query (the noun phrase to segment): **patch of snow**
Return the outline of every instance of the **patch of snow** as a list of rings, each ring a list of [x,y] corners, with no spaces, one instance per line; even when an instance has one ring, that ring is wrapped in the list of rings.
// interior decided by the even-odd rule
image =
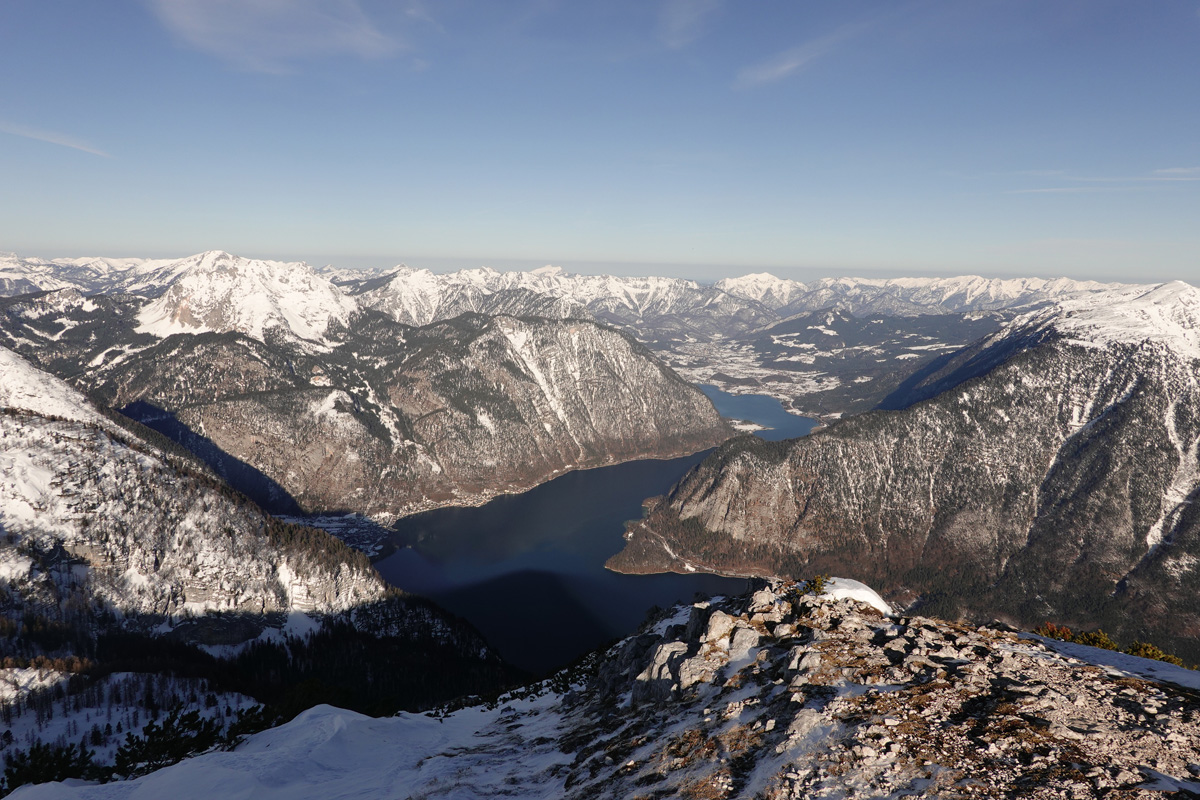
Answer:
[[[574,758],[552,746],[532,742],[554,739],[558,733],[557,695],[545,698],[510,703],[502,709],[468,708],[442,718],[406,713],[378,719],[324,705],[307,710],[286,724],[253,736],[233,751],[203,754],[134,780],[100,784],[45,784],[23,787],[13,796],[22,800],[50,799],[111,800],[241,798],[260,800],[325,800],[329,798],[422,796],[433,786],[444,797],[508,797],[517,786],[523,798],[560,798],[566,790],[556,775]],[[516,713],[525,717],[519,733],[510,731],[507,723]]]
[[[824,594],[835,599],[851,599],[869,605],[888,616],[895,613],[891,606],[878,595],[875,591],[865,584],[852,579],[840,578],[831,578],[825,582],[825,589]]]
[[[1107,669],[1110,674],[1125,677],[1135,677],[1174,684],[1186,688],[1200,691],[1200,671],[1192,670],[1161,661],[1143,658],[1115,651],[1051,639],[1030,633],[1020,633],[1020,638],[1035,640],[1064,655]]]

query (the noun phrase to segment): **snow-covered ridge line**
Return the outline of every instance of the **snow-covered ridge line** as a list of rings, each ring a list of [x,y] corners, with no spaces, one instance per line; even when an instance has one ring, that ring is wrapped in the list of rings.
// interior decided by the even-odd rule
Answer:
[[[49,259],[20,257],[14,254],[0,255],[0,293],[8,295],[73,287],[89,293],[122,291],[136,293],[153,293],[163,287],[179,270],[179,264],[187,259],[117,258],[91,257]]]
[[[1015,319],[990,339],[999,342],[1015,331],[1044,326],[1056,329],[1072,341],[1087,345],[1104,345],[1110,343],[1134,344],[1153,342],[1163,344],[1175,355],[1188,360],[1200,360],[1200,289],[1178,280],[1154,286],[1131,286],[1060,299],[1048,307],[1029,312]]]
[[[320,346],[331,346],[330,326],[347,326],[355,315],[374,309],[405,325],[422,326],[471,312],[500,315],[590,319],[635,330],[644,343],[713,341],[742,336],[803,313],[837,307],[857,316],[876,315],[910,316],[1004,310],[1069,300],[1106,292],[1143,291],[1151,288],[1058,278],[987,279],[982,277],[865,279],[861,278],[825,278],[806,284],[759,272],[706,285],[681,278],[570,274],[559,267],[503,272],[484,267],[440,274],[401,265],[390,272],[317,269],[305,263],[249,259],[216,250],[174,260],[102,259],[42,260],[0,256],[0,294],[75,288],[86,294],[124,292],[149,298],[139,314],[139,331],[164,338],[173,334],[236,331],[263,341],[269,328]]]
[[[1152,341],[1165,344],[1177,355],[1191,359],[1200,359],[1200,290],[1182,281],[1174,281],[1146,290],[1140,287],[1102,293],[1094,296],[1063,301],[1060,305],[1062,310],[1054,323],[1056,327],[1074,337],[1091,340],[1133,343]]]
[[[871,296],[889,296],[903,302],[951,311],[1005,308],[1056,297],[1131,287],[1129,284],[1082,281],[1064,278],[1048,279],[1038,278],[992,279],[971,275],[940,278],[912,277],[877,279],[849,277],[823,278],[808,284],[776,277],[767,272],[719,280],[714,286],[730,294],[755,300],[773,308],[785,307],[807,298],[810,303],[818,296],[840,297],[846,300],[861,300]]]
[[[100,413],[94,410],[82,394],[61,380],[38,369],[7,348],[0,347],[0,408],[14,409],[91,424],[106,426],[111,425]]]
[[[523,289],[588,305],[607,300],[627,307],[646,309],[681,292],[715,291],[755,302],[774,310],[786,307],[806,296],[861,298],[867,295],[887,295],[917,305],[959,307],[1010,307],[1033,299],[1128,287],[1132,284],[1041,278],[990,279],[972,275],[940,278],[910,277],[879,279],[848,277],[823,278],[807,284],[763,272],[722,279],[708,288],[692,280],[654,276],[630,277],[573,274],[553,265],[527,271],[500,271],[484,267],[441,273],[399,265],[392,272],[330,268],[315,269],[304,263],[249,259],[214,250],[178,259],[94,258],[56,259],[21,258],[14,255],[0,256],[0,282],[23,280],[45,290],[74,286],[88,292],[127,291],[155,294],[196,265],[220,262],[241,268],[301,270],[344,285],[388,279],[384,286],[373,289],[371,293],[394,294],[402,292],[414,301],[432,298],[449,289],[472,290],[488,293]]]

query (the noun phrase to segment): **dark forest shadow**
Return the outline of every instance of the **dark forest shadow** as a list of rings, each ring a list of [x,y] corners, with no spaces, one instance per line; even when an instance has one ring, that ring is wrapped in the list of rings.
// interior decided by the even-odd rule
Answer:
[[[178,420],[173,413],[140,400],[119,409],[122,414],[163,435],[185,448],[208,466],[232,488],[247,497],[268,513],[276,514],[299,515],[305,513],[292,496],[279,484],[256,468],[223,450],[209,439],[195,432]]]

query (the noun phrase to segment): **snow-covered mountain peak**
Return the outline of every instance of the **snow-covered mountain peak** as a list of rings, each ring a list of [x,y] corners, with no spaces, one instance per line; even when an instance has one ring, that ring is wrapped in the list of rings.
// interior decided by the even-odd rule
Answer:
[[[181,261],[182,268],[163,295],[145,307],[139,315],[140,330],[164,337],[177,333],[188,333],[237,331],[262,340],[267,328],[280,327],[303,339],[319,341],[332,321],[345,323],[357,308],[356,304],[328,279],[303,262],[285,262],[249,259],[214,250],[192,256]]]
[[[1200,360],[1200,290],[1180,280],[1151,287],[1135,287],[1074,297],[1060,302],[1052,324],[1073,339],[1097,343],[1117,342],[1134,343],[1153,341],[1163,343],[1175,353],[1185,358]]]
[[[715,287],[729,294],[762,303],[772,308],[779,308],[788,304],[798,295],[808,289],[803,283],[787,279],[783,279],[766,272],[760,272],[716,281]]]

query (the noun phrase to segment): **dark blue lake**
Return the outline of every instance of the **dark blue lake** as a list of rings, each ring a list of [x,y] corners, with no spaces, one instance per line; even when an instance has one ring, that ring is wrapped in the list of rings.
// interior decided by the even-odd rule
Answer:
[[[772,397],[754,394],[744,395],[733,395],[711,385],[700,384],[699,388],[705,393],[722,416],[731,419],[750,420],[768,428],[754,433],[761,438],[771,441],[777,441],[804,436],[819,424],[817,420],[792,414],[785,410],[780,401]]]
[[[445,608],[471,621],[508,662],[536,673],[546,673],[607,642],[633,632],[651,607],[691,600],[696,593],[715,594],[739,592],[746,586],[743,580],[703,574],[631,576],[606,571],[603,563],[623,547],[624,522],[641,517],[643,499],[664,493],[708,453],[669,460],[647,460],[569,473],[523,494],[500,497],[481,507],[440,509],[399,520],[389,544],[399,549],[374,564],[386,580],[400,588],[430,597]],[[747,396],[724,396],[714,403],[724,415],[780,427],[761,433],[770,435],[785,431],[794,437],[809,432],[814,421],[784,413],[777,400],[759,404]],[[773,416],[770,403],[797,423]]]

